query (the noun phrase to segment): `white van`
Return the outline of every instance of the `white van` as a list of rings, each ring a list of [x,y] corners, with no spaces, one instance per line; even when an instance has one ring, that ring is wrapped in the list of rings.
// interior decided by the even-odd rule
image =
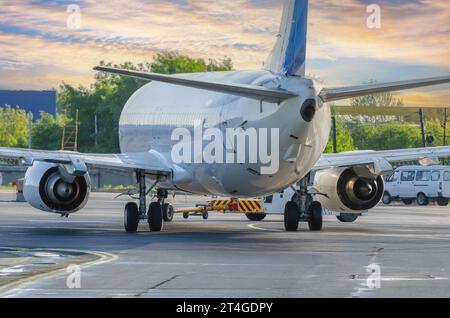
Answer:
[[[419,205],[426,206],[432,201],[436,201],[441,206],[448,206],[450,195],[450,166],[406,166],[398,168],[390,177],[385,178],[385,192],[383,198],[383,204],[390,204],[393,200],[400,201],[407,205],[411,204],[416,200]]]

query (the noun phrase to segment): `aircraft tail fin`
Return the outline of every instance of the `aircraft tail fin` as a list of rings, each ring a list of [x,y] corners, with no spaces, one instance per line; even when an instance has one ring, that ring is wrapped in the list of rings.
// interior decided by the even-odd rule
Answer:
[[[266,64],[266,69],[277,74],[287,75],[292,75],[305,76],[305,68],[307,37],[308,9],[308,0],[285,0],[283,15],[277,42]]]

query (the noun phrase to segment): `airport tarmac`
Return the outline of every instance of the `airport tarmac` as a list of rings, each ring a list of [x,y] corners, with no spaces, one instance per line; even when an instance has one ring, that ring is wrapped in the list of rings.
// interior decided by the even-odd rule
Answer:
[[[185,220],[178,214],[172,223],[166,224],[163,233],[149,233],[147,224],[142,224],[137,234],[124,233],[122,211],[127,198],[113,200],[114,194],[94,193],[86,208],[68,219],[34,210],[25,203],[14,203],[14,192],[0,191],[0,297],[169,297],[188,298],[223,297],[450,297],[450,208],[433,206],[426,207],[382,206],[352,224],[342,224],[332,216],[325,217],[324,231],[320,232],[309,232],[305,223],[297,233],[284,233],[281,216],[271,216],[262,223],[250,222],[242,215],[211,213],[208,222],[197,216]],[[68,288],[67,282],[73,282],[64,266],[72,261],[82,267],[78,288]],[[179,196],[173,201],[176,207],[193,206],[204,198]],[[29,275],[13,284],[6,285],[6,278],[29,271]],[[39,268],[38,274],[28,268]]]

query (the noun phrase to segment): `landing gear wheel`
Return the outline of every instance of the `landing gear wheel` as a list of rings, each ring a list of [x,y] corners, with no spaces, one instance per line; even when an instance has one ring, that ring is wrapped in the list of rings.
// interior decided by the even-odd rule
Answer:
[[[189,213],[183,213],[183,217],[184,219],[188,219],[189,217]]]
[[[412,205],[413,204],[413,200],[411,199],[405,199],[401,201],[406,205]]]
[[[163,220],[161,203],[157,202],[152,202],[150,205],[148,213],[148,221],[150,229],[153,232],[160,232],[162,229]]]
[[[209,215],[208,211],[206,211],[202,213],[202,217],[204,220],[208,220],[209,216]]]
[[[346,213],[342,213],[338,216],[335,217],[341,222],[344,223],[351,223],[355,222],[358,218],[358,215]]]
[[[417,203],[421,206],[427,206],[429,204],[429,200],[427,196],[425,194],[421,193],[419,193],[417,197]]]
[[[263,221],[266,217],[267,215],[264,213],[247,213],[246,216],[250,221],[259,221],[257,222]]]
[[[322,205],[318,202],[312,202],[309,208],[309,213],[310,217],[308,222],[310,231],[321,231],[323,226]]]
[[[383,199],[382,197],[383,204],[388,205],[392,203],[392,197],[389,192],[384,192]]]
[[[293,232],[298,230],[299,223],[300,217],[300,212],[297,203],[296,203],[292,201],[288,201],[285,207],[284,220],[284,222],[286,231],[290,231]]]
[[[438,205],[441,206],[448,206],[449,204],[449,199],[445,198],[438,198],[437,201]]]
[[[138,207],[136,203],[128,203],[125,208],[124,213],[124,225],[126,232],[131,233],[133,233],[137,231],[139,223],[139,216]]]
[[[165,222],[172,222],[174,215],[174,209],[172,205],[167,203],[163,205],[163,218]]]

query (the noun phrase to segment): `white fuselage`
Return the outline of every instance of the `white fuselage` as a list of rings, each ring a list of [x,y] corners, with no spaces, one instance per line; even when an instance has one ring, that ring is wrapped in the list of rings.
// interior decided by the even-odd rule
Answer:
[[[225,82],[256,85],[271,88],[280,88],[297,93],[300,97],[287,100],[280,104],[264,102],[232,95],[155,82],[149,83],[136,92],[128,101],[122,113],[120,121],[120,141],[121,151],[126,153],[151,151],[158,152],[168,162],[172,163],[172,148],[176,142],[171,139],[174,129],[183,128],[193,131],[195,123],[202,122],[204,129],[217,128],[224,132],[227,128],[279,129],[279,168],[277,172],[269,175],[254,173],[261,170],[261,164],[248,163],[183,163],[175,165],[173,176],[168,185],[187,192],[240,197],[250,197],[270,194],[286,188],[305,176],[319,159],[325,148],[329,137],[331,124],[329,107],[323,104],[317,96],[318,88],[313,80],[299,77],[282,77],[263,71],[186,74],[181,76],[211,82]],[[312,122],[306,122],[302,117],[300,111],[305,99],[316,99],[316,113]]]

